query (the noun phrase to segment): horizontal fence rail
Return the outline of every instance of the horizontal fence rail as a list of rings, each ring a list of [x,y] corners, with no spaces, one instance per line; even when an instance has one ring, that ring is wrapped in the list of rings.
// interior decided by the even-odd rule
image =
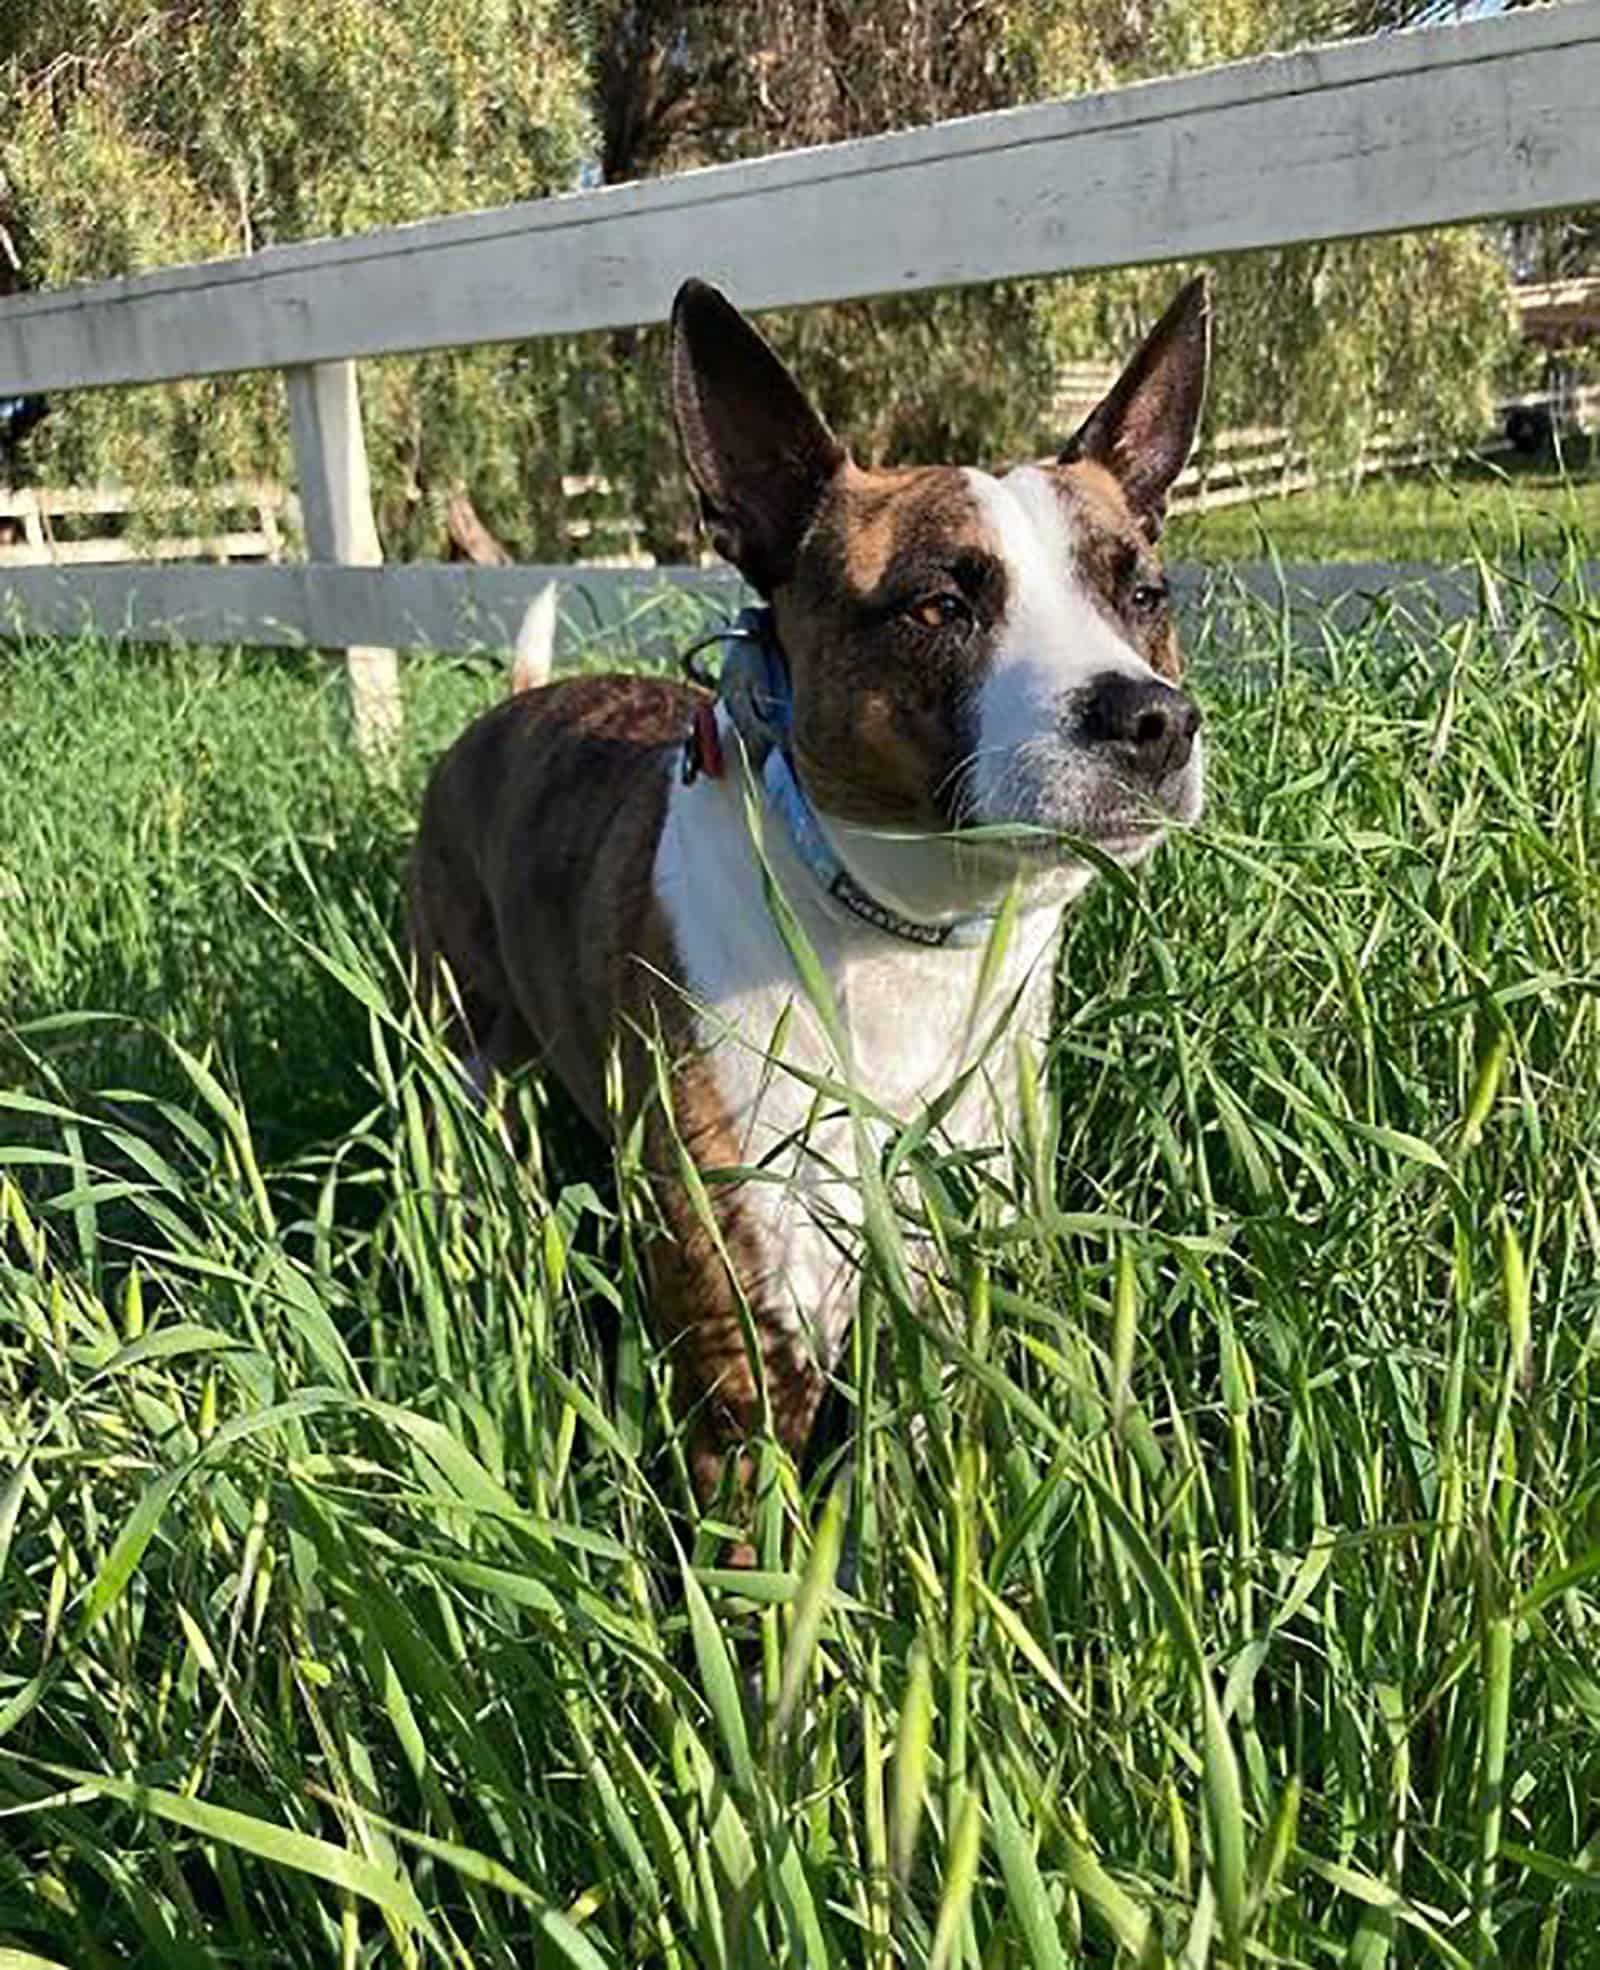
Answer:
[[[742,306],[758,309],[1188,257],[1544,211],[1596,198],[1596,104],[1600,102],[1600,0],[1572,0],[1550,8],[1283,55],[1062,102],[964,118],[919,130],[397,228],[11,301],[0,307],[0,381],[25,392],[149,382],[638,324],[663,319],[680,278],[693,271],[725,283]]]
[[[158,583],[145,571],[122,568],[29,571],[27,599],[10,596],[0,581],[0,634],[70,637],[91,632],[149,644],[241,644],[268,647],[401,647],[462,652],[502,652],[511,646],[528,606],[549,581],[558,584],[557,659],[596,647],[666,660],[697,630],[729,615],[749,598],[737,576],[723,569],[588,568],[563,565],[493,569],[420,563],[383,569],[310,564],[223,569],[198,566],[167,570]],[[1477,613],[1486,600],[1483,578],[1474,568],[1418,563],[1336,562],[1273,564],[1263,561],[1212,568],[1181,564],[1170,571],[1176,605],[1187,639],[1224,640],[1243,624],[1239,603],[1295,620],[1296,641],[1317,643],[1330,621],[1345,630],[1392,609],[1413,620],[1453,621]],[[1600,560],[1562,570],[1540,562],[1494,585],[1492,606],[1514,610],[1518,595],[1550,595],[1563,588],[1600,608]]]
[[[297,500],[282,487],[262,480],[223,483],[198,494],[164,488],[140,494],[122,486],[0,488],[0,568],[50,564],[152,563],[167,560],[280,560],[285,521],[298,528]],[[54,521],[126,520],[131,516],[139,523],[133,530],[115,534],[74,534],[61,538]],[[223,528],[213,523],[226,512],[253,517],[254,526]],[[157,516],[171,517],[178,523],[170,533],[152,534],[148,523]],[[181,524],[197,512],[210,516],[205,527]]]
[[[1516,290],[1513,297],[1523,335],[1529,339],[1556,345],[1600,335],[1600,276],[1588,276],[1524,286]]]

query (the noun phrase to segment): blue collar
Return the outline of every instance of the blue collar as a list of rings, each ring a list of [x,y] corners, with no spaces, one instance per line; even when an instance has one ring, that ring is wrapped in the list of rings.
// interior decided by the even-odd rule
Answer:
[[[745,608],[731,628],[710,639],[724,644],[723,664],[714,688],[752,758],[758,760],[764,789],[783,819],[799,857],[820,888],[853,915],[885,933],[924,947],[975,947],[988,943],[996,920],[996,912],[974,912],[937,923],[909,919],[862,888],[835,852],[796,773],[792,751],[792,694],[788,665],[776,637],[773,611],[764,607]]]

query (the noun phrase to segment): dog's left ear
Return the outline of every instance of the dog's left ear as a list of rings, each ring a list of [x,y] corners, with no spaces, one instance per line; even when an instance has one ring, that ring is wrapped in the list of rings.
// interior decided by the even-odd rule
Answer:
[[[672,309],[672,409],[688,468],[697,488],[714,547],[766,595],[789,576],[796,547],[846,454],[766,340],[716,288],[694,279],[681,286]]]
[[[1209,364],[1211,313],[1209,284],[1202,275],[1183,288],[1122,373],[1115,385],[1059,454],[1061,464],[1086,459],[1101,464],[1118,479],[1137,519],[1151,540],[1159,538],[1169,489],[1186,463],[1193,446],[1204,401]]]

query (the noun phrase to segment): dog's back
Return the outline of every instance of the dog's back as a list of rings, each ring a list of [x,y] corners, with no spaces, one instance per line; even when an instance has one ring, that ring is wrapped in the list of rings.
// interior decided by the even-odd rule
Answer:
[[[411,942],[424,995],[439,999],[456,1044],[482,1067],[507,1072],[537,1058],[555,1068],[596,1127],[604,1127],[603,1065],[618,1016],[638,998],[653,944],[651,872],[672,773],[694,702],[691,688],[658,677],[581,676],[515,694],[479,717],[440,761],[429,781],[409,881]]]

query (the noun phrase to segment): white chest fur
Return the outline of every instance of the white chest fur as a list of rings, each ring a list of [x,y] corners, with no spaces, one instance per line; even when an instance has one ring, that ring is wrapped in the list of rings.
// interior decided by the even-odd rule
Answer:
[[[796,1347],[829,1369],[837,1359],[855,1307],[851,1236],[861,1217],[855,1185],[856,1136],[842,1102],[804,1076],[851,1082],[875,1109],[909,1122],[981,1054],[985,1064],[942,1124],[946,1138],[966,1146],[1003,1141],[1012,1120],[1016,1036],[1042,1036],[1048,1021],[1059,909],[1022,913],[1002,962],[985,980],[983,948],[923,948],[865,925],[820,892],[770,809],[762,832],[769,864],[828,976],[849,1056],[842,1060],[806,994],[765,898],[736,773],[725,779],[673,787],[655,863],[655,888],[671,929],[708,1064],[744,1163],[766,1174],[746,1187],[744,1203],[762,1247],[762,1280],[745,1282],[767,1320],[781,1323]],[[996,1044],[995,1021],[1015,1001],[1015,1014]]]

